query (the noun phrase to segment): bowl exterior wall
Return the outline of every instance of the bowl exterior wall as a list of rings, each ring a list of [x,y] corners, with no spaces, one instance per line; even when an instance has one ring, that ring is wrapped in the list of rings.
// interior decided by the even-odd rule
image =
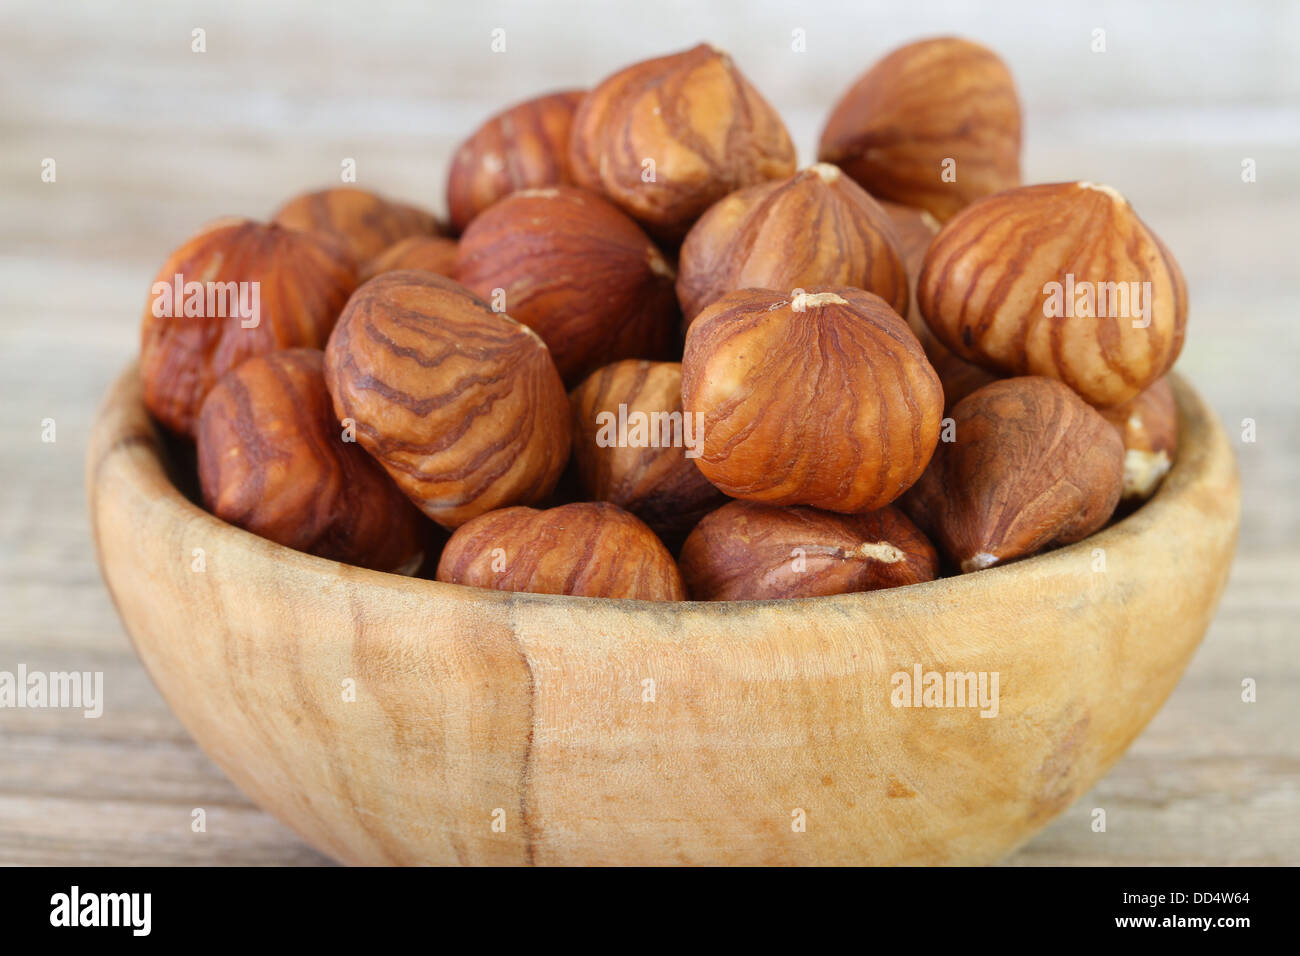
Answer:
[[[801,601],[678,605],[504,594],[376,573],[299,554],[221,523],[183,498],[167,478],[158,435],[144,412],[133,368],[115,385],[100,413],[87,461],[87,485],[101,569],[135,647],[170,706],[206,752],[252,798],[333,858],[360,864],[961,864],[993,862],[1016,847],[1088,789],[1121,755],[1169,695],[1209,624],[1231,564],[1240,498],[1233,455],[1213,416],[1187,386],[1176,381],[1183,433],[1179,459],[1157,496],[1133,515],[1081,543],[1016,564],[902,589]],[[900,706],[899,676],[925,672],[997,675],[997,706]]]

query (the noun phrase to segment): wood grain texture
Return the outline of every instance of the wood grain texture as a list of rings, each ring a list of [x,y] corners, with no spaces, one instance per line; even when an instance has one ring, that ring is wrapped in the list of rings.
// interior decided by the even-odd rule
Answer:
[[[664,604],[505,594],[364,571],[294,552],[223,524],[192,505],[170,486],[133,367],[119,380],[103,406],[87,458],[88,490],[101,567],[137,649],[172,708],[220,766],[249,794],[331,856],[353,863],[991,863],[1060,813],[1118,758],[1170,692],[1208,624],[1228,572],[1239,516],[1236,467],[1222,432],[1190,389],[1177,385],[1186,442],[1171,476],[1147,507],[1086,543],[1011,567],[905,588],[821,599],[727,604]],[[891,675],[917,666],[939,671],[998,671],[1004,692],[993,720],[971,710],[892,707]],[[1183,587],[1169,588],[1151,548],[1178,561]],[[208,571],[194,575],[186,556],[199,545],[210,553]],[[1108,573],[1092,572],[1094,547],[1107,549]],[[356,680],[355,702],[339,693],[348,678]]]

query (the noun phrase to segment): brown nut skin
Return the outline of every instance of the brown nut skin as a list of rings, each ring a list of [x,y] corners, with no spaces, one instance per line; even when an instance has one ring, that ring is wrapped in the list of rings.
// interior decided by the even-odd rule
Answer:
[[[909,325],[920,341],[943,386],[946,411],[975,389],[996,380],[997,376],[981,367],[957,357],[933,335],[916,305],[916,284],[926,252],[941,227],[939,222],[928,212],[888,202],[881,202],[899,234],[904,262],[911,284],[910,307],[906,315]]]
[[[1022,187],[979,201],[948,222],[928,249],[918,284],[918,305],[935,336],[959,357],[1004,375],[1041,375],[1061,380],[1094,406],[1107,407],[1128,401],[1168,372],[1181,350],[1186,330],[1188,299],[1183,274],[1171,254],[1114,189],[1089,183],[1058,183]],[[1084,314],[1084,290],[1106,295],[1108,318]],[[1134,282],[1151,314],[1141,319],[1128,294],[1117,300],[1110,290],[1128,292]],[[1149,303],[1142,291],[1144,282],[1151,282]]]
[[[358,442],[384,466],[400,488],[430,517],[446,528],[455,528],[478,515],[510,504],[539,502],[552,491],[571,452],[567,395],[543,342],[528,327],[490,309],[481,299],[451,280],[423,270],[382,273],[359,288],[345,308],[325,350],[325,378],[339,421],[354,420]]]
[[[222,220],[208,227],[173,251],[157,274],[142,320],[140,369],[146,407],[161,424],[181,434],[191,435],[203,399],[223,374],[248,357],[281,348],[297,347],[322,348],[356,283],[353,263],[335,244],[301,232],[249,220]],[[256,324],[226,307],[222,298],[208,295],[217,288],[206,283],[249,283],[249,303],[253,289],[258,290]],[[165,315],[168,296],[160,294],[163,286],[172,287],[178,274],[184,283],[205,283],[199,315],[186,315],[178,306]],[[180,306],[190,300],[186,292]]]
[[[638,516],[673,548],[701,517],[723,504],[728,499],[706,479],[687,454],[699,437],[692,420],[682,415],[680,363],[625,360],[597,370],[571,393],[574,458],[584,498],[612,502]],[[619,418],[628,423],[626,444],[617,444]]]
[[[879,295],[901,316],[907,313],[909,302],[908,278],[900,251],[900,240],[888,215],[866,192],[834,166],[819,163],[788,178],[758,184],[729,195],[712,206],[691,228],[680,250],[677,294],[687,323],[725,293],[744,288],[790,289],[845,286],[857,287]]]
[[[855,82],[834,107],[820,140],[819,159],[837,164],[874,196],[926,210],[944,222],[974,200],[1020,184],[1021,111],[1012,76],[1003,61],[989,49],[964,39],[950,37],[923,40],[900,47],[881,59]],[[943,181],[946,160],[955,160],[954,181]]]
[[[1102,410],[1102,415],[1119,431],[1125,447],[1124,479],[1122,501],[1139,502],[1150,498],[1170,469],[1177,451],[1178,439],[1177,408],[1172,388],[1165,377],[1124,405]]]
[[[355,187],[342,186],[301,194],[291,199],[273,215],[273,221],[283,226],[328,236],[344,246],[357,264],[365,263],[401,239],[414,235],[437,235],[440,231],[433,214],[414,206],[391,200],[376,193]]]
[[[840,515],[805,507],[779,507],[734,500],[703,518],[684,543],[679,564],[688,590],[694,600],[724,601],[761,600],[822,596],[903,586],[935,579],[938,569],[938,556],[932,544],[902,512],[891,506],[861,515]]]
[[[359,281],[364,282],[383,272],[411,269],[423,270],[450,277],[454,275],[457,250],[457,241],[448,238],[429,236],[410,236],[395,243],[376,256],[364,263],[359,272]]]
[[[323,379],[323,352],[313,349],[288,349],[252,357],[225,375],[206,397],[199,416],[196,435],[199,475],[205,506],[217,517],[277,543],[318,556],[378,570],[415,571],[428,541],[426,520],[371,457],[358,444],[345,441]]]
[[[491,117],[457,148],[452,160],[447,183],[447,200],[452,228],[459,234],[477,215],[501,198],[517,190],[571,183],[568,158],[570,133],[574,115],[586,92],[573,90],[548,94],[516,104]]]
[[[685,601],[686,593],[679,571],[671,555],[652,531],[635,517],[612,504],[583,502],[542,510],[515,506],[484,514],[458,529],[444,548],[437,571],[438,581],[498,590],[654,601]]]
[[[459,242],[456,279],[496,306],[495,290],[504,290],[504,311],[536,331],[545,341],[565,382],[571,386],[595,369],[619,358],[666,358],[678,340],[679,321],[671,266],[648,236],[633,221],[600,195],[571,186],[519,191],[499,201],[471,223]]]
[[[978,570],[1082,539],[1106,523],[1119,500],[1123,479],[1123,445],[1115,428],[1064,384],[1043,377],[1021,377],[996,381],[972,393],[954,407],[955,441],[941,443],[924,475],[902,500],[904,510],[964,573]]]
[[[685,411],[704,413],[704,451],[695,463],[711,482],[732,497],[783,505],[803,504],[844,513],[868,512],[892,502],[921,475],[938,441],[943,401],[941,386],[918,341],[901,318],[877,295],[845,287],[788,296],[768,290],[743,290],[726,295],[703,312],[689,329],[683,361],[682,398]]]
[[[639,62],[610,76],[589,93],[574,118],[570,147],[570,169],[575,183],[604,193],[658,238],[678,240],[710,205],[739,188],[791,175],[796,169],[795,148],[780,117],[739,71],[727,54],[703,44],[679,53]],[[645,160],[654,161],[654,180],[650,180]]]

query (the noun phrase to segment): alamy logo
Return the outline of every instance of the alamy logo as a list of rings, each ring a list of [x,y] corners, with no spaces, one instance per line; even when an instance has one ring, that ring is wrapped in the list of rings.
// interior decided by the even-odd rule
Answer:
[[[999,672],[950,672],[924,671],[921,664],[916,663],[911,672],[903,671],[894,673],[891,678],[891,703],[894,707],[943,708],[979,708],[981,718],[996,717],[999,709]]]
[[[260,323],[260,281],[237,282],[197,281],[185,281],[182,274],[176,273],[171,283],[160,281],[154,283],[151,290],[153,296],[152,313],[157,318],[179,317],[210,318],[239,317],[241,328],[256,328]]]
[[[68,893],[56,893],[51,898],[50,925],[56,927],[131,927],[134,936],[149,936],[151,929],[151,893],[81,893],[78,886],[73,885]]]
[[[1076,281],[1073,273],[1067,273],[1064,282],[1048,281],[1043,288],[1045,298],[1043,306],[1044,315],[1049,318],[1064,317],[1131,318],[1133,328],[1147,328],[1151,321],[1152,282],[1148,281],[1140,282],[1106,282]]]
[[[643,448],[680,447],[685,449],[684,455],[688,458],[698,458],[702,453],[704,413],[629,411],[626,403],[620,403],[617,413],[608,410],[599,412],[594,419],[598,427],[595,440],[599,447],[620,447]]]
[[[16,672],[0,671],[0,708],[52,708],[83,709],[83,716],[93,719],[100,717],[103,711],[103,672],[52,672],[30,671],[21,663]]]

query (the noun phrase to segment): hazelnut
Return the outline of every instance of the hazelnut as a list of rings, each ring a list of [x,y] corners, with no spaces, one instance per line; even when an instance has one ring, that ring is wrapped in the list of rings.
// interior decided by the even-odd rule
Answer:
[[[440,230],[432,214],[414,206],[390,200],[373,192],[354,187],[337,187],[298,195],[286,203],[274,214],[273,221],[283,226],[328,236],[343,245],[358,264],[368,261],[401,239],[414,235],[437,235]]]
[[[980,367],[957,357],[938,340],[930,330],[916,305],[916,281],[921,269],[925,254],[940,228],[939,222],[928,212],[888,202],[881,202],[881,206],[886,210],[895,226],[901,241],[900,247],[910,281],[910,308],[906,314],[909,326],[915,332],[939,378],[944,390],[945,410],[949,409],[968,394],[983,385],[995,380],[997,376]]]
[[[1103,410],[1101,414],[1119,430],[1125,449],[1124,474],[1122,500],[1141,501],[1151,497],[1171,467],[1177,448],[1178,430],[1177,409],[1173,391],[1167,379],[1162,378],[1125,405]]]
[[[886,212],[870,196],[834,166],[819,163],[788,178],[761,183],[733,193],[713,205],[692,227],[680,250],[677,294],[688,324],[702,309],[730,291],[745,288],[779,289],[850,286],[878,294],[899,314],[906,314],[909,302],[908,278],[899,249],[900,240]]]
[[[592,90],[574,117],[570,148],[571,171],[576,184],[601,191],[658,237],[678,240],[710,205],[739,188],[791,175],[796,169],[795,149],[781,119],[723,52],[703,44],[679,53],[643,61],[615,73]]]
[[[998,380],[972,393],[954,407],[955,441],[941,443],[924,475],[902,501],[905,510],[963,572],[974,571],[1082,539],[1105,524],[1119,500],[1123,479],[1124,451],[1116,429],[1062,383],[1038,376]]]
[[[688,331],[683,362],[682,397],[685,411],[703,413],[703,450],[696,464],[712,483],[730,496],[784,505],[801,504],[848,513],[873,510],[893,501],[921,475],[938,441],[943,401],[940,383],[916,338],[890,306],[874,294],[847,287],[786,295],[769,290],[742,290],[723,297],[699,315]]]
[[[568,159],[569,140],[574,113],[585,95],[585,91],[565,91],[542,96],[519,103],[491,117],[457,148],[452,160],[447,185],[447,199],[452,228],[459,233],[481,212],[504,196],[521,189],[571,183]]]
[[[353,264],[335,244],[305,233],[247,220],[223,220],[208,227],[173,251],[157,274],[142,320],[140,371],[146,406],[159,422],[178,433],[191,434],[203,398],[222,375],[248,357],[283,347],[322,348],[340,311],[356,284]]]
[[[444,548],[437,570],[438,581],[499,590],[655,601],[681,601],[687,598],[681,576],[671,555],[652,531],[632,515],[610,503],[572,503],[542,511],[525,507],[504,508],[480,516],[458,528]]]
[[[939,38],[910,43],[891,52],[862,75],[835,105],[822,134],[818,158],[838,165],[874,196],[927,210],[943,222],[974,200],[1020,184],[1021,111],[1012,76],[1000,57],[981,45],[958,38]]]
[[[1167,373],[1182,348],[1187,316],[1187,292],[1181,269],[1165,247],[1114,189],[1089,183],[1062,183],[1020,187],[979,201],[948,222],[929,248],[918,283],[918,304],[933,333],[957,356],[1003,374],[1048,376],[1065,382],[1091,404],[1106,407],[1126,402]]]
[[[448,238],[431,236],[410,236],[397,242],[363,264],[359,272],[359,281],[365,281],[383,272],[411,269],[424,270],[450,277],[454,274],[457,249],[456,241]]]
[[[807,507],[779,507],[734,500],[703,518],[683,545],[680,564],[688,591],[695,600],[730,601],[809,597],[875,590],[934,580],[939,562],[934,547],[907,517],[891,505],[859,516],[834,514]]]
[[[426,521],[378,464],[355,443],[348,443],[335,417],[323,377],[323,353],[314,349],[288,349],[252,357],[222,377],[202,404],[196,431],[198,469],[205,505],[219,518],[283,545],[319,556],[379,570],[415,571],[425,545]]]
[[[348,302],[325,349],[325,378],[339,421],[355,423],[357,441],[383,465],[398,485],[428,516],[452,529],[480,514],[509,504],[538,502],[551,492],[570,454],[568,398],[545,345],[532,330],[497,312],[452,280],[424,271],[385,272],[361,286]]]
[[[703,475],[688,455],[693,454],[700,438],[693,418],[683,415],[681,401],[681,364],[627,359],[596,371],[571,393],[574,456],[580,485],[586,498],[611,502],[635,514],[671,545],[677,544],[701,517],[728,500]]]
[[[679,320],[673,285],[674,273],[656,246],[634,222],[598,194],[572,187],[561,186],[515,192],[492,206],[471,223],[459,243],[456,278],[467,287],[537,332],[549,348],[563,379],[571,385],[596,368],[620,358],[664,358],[677,341]]]

